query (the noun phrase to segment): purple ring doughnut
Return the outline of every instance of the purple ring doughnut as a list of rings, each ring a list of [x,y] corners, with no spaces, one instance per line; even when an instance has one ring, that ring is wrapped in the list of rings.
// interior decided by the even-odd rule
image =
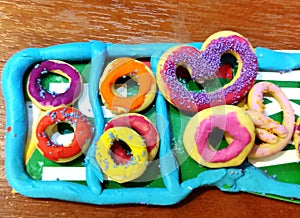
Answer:
[[[78,99],[81,93],[82,87],[82,79],[80,74],[74,67],[69,64],[62,61],[47,60],[35,66],[33,70],[30,72],[28,80],[27,87],[28,94],[31,100],[40,108],[45,110],[51,107],[55,107],[65,105],[69,105]],[[62,93],[49,92],[49,91],[42,87],[41,83],[41,79],[42,75],[49,72],[61,75],[69,79],[70,85],[66,91]]]

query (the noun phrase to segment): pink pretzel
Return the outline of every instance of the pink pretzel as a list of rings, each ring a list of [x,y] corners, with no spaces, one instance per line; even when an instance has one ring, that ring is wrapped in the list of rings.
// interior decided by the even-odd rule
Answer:
[[[294,126],[294,120],[295,118],[293,109],[288,99],[279,87],[269,82],[261,82],[254,85],[250,91],[248,97],[248,106],[249,110],[248,113],[252,119],[255,125],[257,137],[263,142],[255,145],[249,155],[249,157],[256,158],[269,156],[283,149],[287,145],[291,138],[293,134]],[[265,93],[273,97],[279,104],[283,112],[283,120],[281,124],[267,116],[264,112],[265,105],[263,103],[263,97]]]

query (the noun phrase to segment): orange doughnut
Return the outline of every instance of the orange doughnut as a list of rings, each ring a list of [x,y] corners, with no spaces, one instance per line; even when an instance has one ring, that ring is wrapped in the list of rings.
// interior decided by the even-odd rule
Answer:
[[[155,78],[150,68],[143,63],[134,59],[128,58],[118,58],[113,61],[107,65],[100,80],[100,84],[99,89],[103,103],[113,112],[118,114],[122,113],[133,112],[138,112],[146,108],[151,104],[154,99],[156,95],[156,83]],[[124,77],[128,77],[138,83],[139,89],[136,95],[124,97],[119,94],[115,88],[115,84],[118,79]]]

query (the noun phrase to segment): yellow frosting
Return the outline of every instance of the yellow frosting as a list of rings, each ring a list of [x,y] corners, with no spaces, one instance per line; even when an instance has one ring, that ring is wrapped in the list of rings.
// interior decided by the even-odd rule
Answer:
[[[125,127],[115,127],[111,128],[104,132],[97,143],[96,154],[96,159],[99,165],[102,170],[110,179],[115,181],[121,183],[127,182],[135,179],[139,177],[143,174],[146,169],[148,159],[148,155],[145,143],[143,142],[143,138],[133,130],[129,128]],[[115,140],[121,140],[127,144],[131,150],[132,154],[132,158],[128,163],[124,164],[116,164],[112,158],[110,149],[114,141]]]

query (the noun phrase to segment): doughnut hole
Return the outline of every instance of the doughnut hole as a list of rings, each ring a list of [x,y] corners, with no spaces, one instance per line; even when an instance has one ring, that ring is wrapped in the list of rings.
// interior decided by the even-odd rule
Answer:
[[[126,75],[117,79],[115,83],[114,82],[113,90],[116,92],[114,93],[118,95],[121,97],[131,97],[137,95],[139,91],[139,87],[138,82],[132,77],[134,76]]]
[[[267,93],[264,93],[263,96],[263,104],[265,105],[264,110],[264,114],[271,118],[272,119],[280,123],[283,123],[281,122],[283,119],[283,112],[280,105],[276,99],[272,96]],[[281,137],[275,132],[269,132],[271,133],[277,137]],[[258,143],[260,144],[264,142],[260,140],[256,142]],[[274,111],[279,111],[276,113],[272,112]]]
[[[63,93],[70,88],[70,79],[61,75],[60,73],[45,71],[40,78],[40,83],[41,87],[49,93],[54,93],[59,94]]]
[[[283,113],[281,109],[280,109],[281,107],[277,100],[274,97],[267,93],[264,93],[263,96],[263,104],[265,105],[264,109],[264,113],[271,118],[275,120],[279,121],[283,119]],[[277,111],[281,111],[279,112],[274,114],[273,110],[275,109]]]
[[[216,129],[215,127],[209,135],[208,140],[208,142],[209,146],[214,150],[220,150],[225,148],[228,147],[229,144],[224,140],[225,134],[226,134],[224,130],[221,129],[216,127]]]
[[[238,65],[238,61],[236,57],[231,53],[224,53],[221,57],[221,63],[217,73],[217,77],[222,85],[224,85],[230,82],[234,77],[237,71]]]
[[[203,86],[200,84],[196,82],[191,78],[191,74],[189,69],[187,68],[189,67],[184,64],[178,64],[176,68],[176,75],[179,82],[183,84],[188,91],[199,91],[204,90]]]
[[[220,80],[219,76],[217,76],[217,78],[209,80],[205,80],[202,84],[198,83],[191,78],[191,74],[189,68],[184,64],[179,64],[176,68],[176,74],[177,78],[185,87],[188,91],[200,92],[204,92],[203,91],[208,93],[213,92],[222,88],[223,84],[221,84],[219,80]],[[219,71],[223,72],[225,68],[224,67],[220,67]],[[225,78],[227,84],[231,80],[226,80]]]
[[[46,129],[46,133],[51,141],[53,143],[59,146],[63,146],[67,147],[72,141],[74,137],[74,129],[69,123],[65,122],[59,122],[59,123],[52,125],[48,126]]]
[[[122,165],[127,164],[130,160],[132,156],[132,151],[128,145],[123,141],[119,139],[118,140],[114,140],[110,149],[111,151],[111,156],[114,161],[117,165]]]

